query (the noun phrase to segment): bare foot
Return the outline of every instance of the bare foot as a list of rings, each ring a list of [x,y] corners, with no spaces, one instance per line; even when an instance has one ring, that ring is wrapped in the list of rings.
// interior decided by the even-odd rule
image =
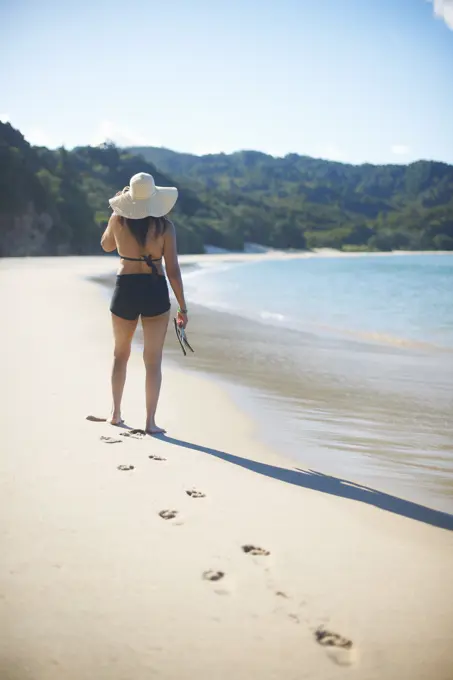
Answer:
[[[122,418],[120,412],[119,414],[113,413],[107,420],[107,422],[111,424],[116,426],[120,426],[124,424],[124,420]]]
[[[154,424],[152,425],[147,425],[145,429],[146,433],[150,435],[164,434],[167,431],[163,428],[161,428]]]

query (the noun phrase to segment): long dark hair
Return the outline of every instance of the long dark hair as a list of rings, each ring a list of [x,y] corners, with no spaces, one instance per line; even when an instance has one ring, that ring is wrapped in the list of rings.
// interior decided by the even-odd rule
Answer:
[[[138,219],[127,218],[121,217],[121,223],[126,225],[140,246],[144,248],[146,244],[146,241],[149,230],[152,229],[154,238],[157,238],[166,231],[167,223],[167,217],[163,217],[157,218],[149,216],[144,218]]]

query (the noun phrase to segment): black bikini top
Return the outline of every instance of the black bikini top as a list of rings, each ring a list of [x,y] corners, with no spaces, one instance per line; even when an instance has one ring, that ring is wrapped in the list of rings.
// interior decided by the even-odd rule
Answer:
[[[143,261],[151,268],[153,275],[159,275],[156,265],[154,263],[162,260],[162,257],[157,258],[153,259],[150,255],[144,255],[140,258],[136,258],[126,257],[119,254],[120,258],[130,261]]]

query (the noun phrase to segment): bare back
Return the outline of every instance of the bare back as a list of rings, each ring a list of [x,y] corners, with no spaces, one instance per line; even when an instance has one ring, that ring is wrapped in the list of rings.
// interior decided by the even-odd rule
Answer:
[[[140,258],[144,255],[150,255],[152,259],[157,260],[155,264],[159,274],[163,275],[163,267],[161,258],[164,252],[164,245],[165,237],[163,233],[155,237],[152,228],[148,232],[145,247],[141,247],[127,226],[117,215],[113,214],[110,219],[110,224],[115,240],[117,250],[120,256],[135,258]],[[144,261],[129,261],[121,259],[118,274],[138,274],[140,273],[149,274],[153,273],[150,268]]]

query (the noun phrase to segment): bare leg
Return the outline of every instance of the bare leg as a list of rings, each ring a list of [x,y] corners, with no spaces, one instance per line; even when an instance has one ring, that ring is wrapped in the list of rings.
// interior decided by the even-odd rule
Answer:
[[[145,430],[150,434],[156,434],[166,431],[156,426],[155,417],[160,391],[162,376],[161,370],[162,354],[163,346],[167,330],[169,317],[169,312],[155,317],[142,317],[142,321],[144,336],[144,350],[143,355],[146,371],[146,421]]]
[[[122,420],[121,415],[121,403],[126,377],[127,364],[130,355],[132,339],[137,325],[138,319],[131,321],[124,319],[112,314],[112,319],[114,338],[114,358],[111,379],[112,393],[113,401],[111,415],[108,421],[115,425],[121,424]]]

